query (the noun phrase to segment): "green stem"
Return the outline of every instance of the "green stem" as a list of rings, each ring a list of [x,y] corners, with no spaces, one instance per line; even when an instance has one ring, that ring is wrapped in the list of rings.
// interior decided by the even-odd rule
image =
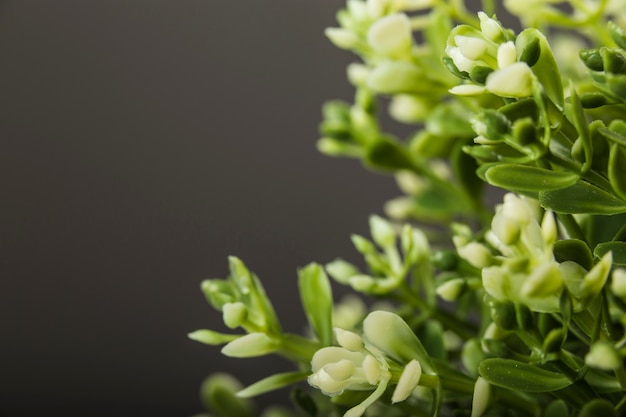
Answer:
[[[434,306],[432,307],[416,296],[405,286],[399,288],[399,291],[395,294],[399,300],[411,305],[415,308],[428,313],[433,318],[441,322],[444,327],[453,331],[463,338],[468,339],[475,336],[477,329],[470,323],[462,321],[453,315],[447,312],[439,310]]]
[[[576,239],[580,240],[586,243],[586,239],[583,232],[581,227],[575,219],[572,214],[557,213],[557,218],[565,230],[567,234],[567,238]]]
[[[290,360],[309,363],[316,351],[323,347],[319,343],[295,334],[284,334],[282,340],[281,348],[277,353]]]

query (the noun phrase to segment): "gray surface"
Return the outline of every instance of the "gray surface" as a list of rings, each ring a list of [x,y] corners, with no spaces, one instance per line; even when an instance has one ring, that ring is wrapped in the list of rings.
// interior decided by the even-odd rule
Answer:
[[[296,295],[296,269],[311,261],[326,262],[339,255],[356,260],[348,238],[351,232],[365,233],[368,213],[379,212],[383,201],[397,194],[391,180],[364,172],[357,162],[328,159],[315,151],[321,103],[328,98],[351,97],[351,89],[344,80],[344,67],[353,57],[336,49],[322,36],[323,28],[334,24],[334,14],[341,1],[113,0],[18,0],[0,2],[0,214],[0,358],[0,416],[42,415],[87,416],[185,416],[201,410],[196,393],[201,380],[212,371],[232,370],[248,383],[269,373],[269,368],[290,369],[286,363],[272,359],[232,361],[220,357],[218,350],[186,340],[186,333],[197,328],[220,327],[221,319],[205,302],[199,288],[201,279],[227,275],[227,254],[240,255],[265,282],[287,329],[298,332],[304,320]]]

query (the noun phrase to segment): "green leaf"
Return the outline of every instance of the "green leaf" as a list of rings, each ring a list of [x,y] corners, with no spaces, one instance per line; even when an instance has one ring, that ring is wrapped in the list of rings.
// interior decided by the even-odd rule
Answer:
[[[227,374],[220,373],[209,376],[201,386],[200,391],[201,399],[206,409],[216,414],[221,417],[253,417],[252,405],[246,400],[238,397],[234,393],[241,388],[241,384],[233,377]]]
[[[611,141],[615,143],[619,144],[624,147],[626,147],[626,136],[614,131],[604,127],[600,127],[602,128],[598,128],[598,132]]]
[[[309,375],[309,372],[301,372],[289,372],[272,375],[256,382],[241,390],[236,393],[236,396],[240,398],[249,398],[275,390],[276,390],[303,380]]]
[[[299,289],[303,307],[309,323],[317,336],[321,344],[326,346],[332,344],[333,338],[332,318],[333,300],[332,292],[329,280],[322,266],[315,263],[311,263],[299,271]]]
[[[555,400],[548,404],[545,410],[544,417],[569,417],[569,414],[567,404],[562,400]]]
[[[290,396],[291,400],[296,406],[300,410],[304,413],[309,417],[316,417],[318,414],[318,408],[314,400],[310,394],[304,390],[296,386],[292,390]]]
[[[416,171],[417,166],[405,148],[398,142],[390,138],[381,137],[366,147],[364,160],[365,164],[373,168],[389,171],[395,171],[403,169]]]
[[[600,258],[610,251],[612,252],[613,260],[613,264],[622,266],[626,266],[626,242],[616,241],[614,242],[607,242],[598,244],[594,249],[594,255]]]
[[[509,359],[493,358],[483,360],[479,367],[479,374],[493,385],[516,391],[529,392],[549,392],[559,390],[571,385],[571,381],[565,376],[559,373],[546,370],[530,364]]]
[[[576,239],[565,239],[556,241],[553,250],[556,261],[560,263],[567,261],[573,261],[577,263],[587,270],[591,269],[593,265],[593,256],[589,247],[584,241]]]
[[[521,32],[517,38],[516,43],[516,47],[518,51],[522,51],[522,55],[531,62],[536,61],[531,68],[537,78],[542,85],[549,99],[561,110],[564,103],[562,82],[559,69],[546,38],[538,29],[530,28]],[[540,51],[538,57],[536,50]]]
[[[560,190],[540,192],[539,197],[540,204],[545,208],[559,213],[580,214],[584,213],[588,214],[609,215],[626,212],[626,204],[623,200],[619,199],[594,185],[585,181],[580,181],[574,185]]]
[[[620,27],[611,21],[609,21],[608,26],[611,36],[616,43],[621,49],[626,50],[626,32]]]
[[[616,194],[618,194],[622,199],[626,200],[626,148],[617,143],[611,143],[608,166],[608,178]]]
[[[485,176],[488,182],[495,186],[518,192],[535,192],[559,190],[575,184],[579,177],[576,173],[560,171],[556,171],[530,166],[514,164],[498,164],[486,170]]]
[[[583,406],[583,407],[578,415],[580,417],[596,417],[600,416],[605,417],[618,417],[618,414],[613,405],[610,401],[603,399],[598,398],[592,400]]]
[[[584,163],[582,169],[585,173],[591,166],[593,155],[593,151],[591,137],[589,127],[587,123],[581,102],[572,84],[571,89],[571,94],[570,98],[571,102],[571,109],[572,117],[584,151]]]
[[[212,346],[228,343],[242,336],[243,335],[236,335],[220,333],[212,330],[203,329],[201,330],[197,330],[188,334],[189,338],[195,341],[209,345],[214,345]]]

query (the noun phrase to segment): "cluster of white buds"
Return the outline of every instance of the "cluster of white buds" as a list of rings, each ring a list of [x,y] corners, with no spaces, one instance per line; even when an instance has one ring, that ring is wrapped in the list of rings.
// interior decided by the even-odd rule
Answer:
[[[534,201],[509,193],[504,196],[504,203],[498,206],[489,231],[485,236],[486,243],[472,242],[459,238],[455,239],[459,255],[473,265],[482,269],[482,281],[485,291],[496,300],[504,302],[510,301],[528,306],[531,310],[539,312],[560,312],[559,297],[565,287],[574,298],[575,308],[581,307],[589,300],[599,294],[607,279],[612,261],[610,252],[601,258],[599,262],[588,271],[576,262],[572,261],[557,262],[553,253],[553,247],[557,237],[557,228],[553,213],[546,210],[540,225],[538,215],[539,211]],[[487,244],[492,247],[497,254],[492,256]]]
[[[382,396],[388,386],[395,384],[391,400],[393,404],[410,398],[423,377],[422,362],[425,352],[408,326],[398,315],[384,311],[373,311],[363,321],[363,335],[336,328],[335,333],[338,346],[324,347],[315,353],[311,362],[311,374],[308,378],[308,383],[329,396],[339,396],[345,391],[373,391],[366,399],[346,412],[343,417],[359,417]],[[427,377],[432,382],[434,374]]]
[[[483,12],[479,12],[480,30],[467,25],[457,26],[451,33],[445,53],[451,58],[457,70],[461,73],[466,73],[472,82],[453,87],[450,92],[457,95],[477,95],[487,92],[503,97],[514,98],[529,97],[532,93],[533,74],[527,63],[520,60],[520,54],[514,41],[497,20],[489,17]]]

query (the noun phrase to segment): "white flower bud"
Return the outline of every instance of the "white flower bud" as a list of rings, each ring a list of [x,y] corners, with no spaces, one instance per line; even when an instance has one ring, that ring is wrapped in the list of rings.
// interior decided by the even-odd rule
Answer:
[[[347,75],[349,80],[352,85],[356,86],[360,86],[365,85],[368,76],[370,71],[368,67],[362,64],[358,63],[350,63],[347,68]]]
[[[488,38],[495,41],[502,37],[503,33],[503,30],[500,24],[495,20],[487,16],[487,14],[481,11],[477,13],[481,24],[480,25],[482,33]]]
[[[223,318],[224,324],[228,327],[232,329],[241,326],[247,315],[247,308],[244,303],[240,302],[236,302],[232,303],[226,303],[222,308]]]
[[[511,40],[502,44],[498,47],[497,54],[497,60],[499,68],[504,68],[509,66],[517,62],[517,51],[515,45]]]
[[[553,262],[544,262],[533,270],[524,282],[521,288],[521,295],[527,297],[542,297],[558,295],[563,285],[557,264]]]
[[[612,252],[607,252],[595,266],[584,276],[580,289],[580,297],[591,297],[595,296],[601,292],[608,277],[612,264]]]
[[[442,299],[446,301],[453,302],[457,300],[461,292],[465,285],[464,279],[460,278],[456,278],[447,281],[436,288],[436,292]]]
[[[489,404],[491,397],[491,387],[489,383],[482,377],[478,377],[478,378],[475,384],[472,402],[472,406],[471,417],[481,417],[486,410]]]
[[[547,246],[552,246],[556,241],[558,236],[558,232],[556,223],[554,215],[552,211],[547,210],[544,215],[541,226],[541,231],[542,237]]]
[[[353,49],[358,45],[359,41],[359,37],[353,32],[349,30],[342,28],[336,28],[326,28],[324,32],[325,34],[335,46],[344,49]]]
[[[403,93],[420,92],[425,89],[423,82],[423,75],[421,69],[410,62],[396,61],[385,61],[374,68],[370,73],[367,80],[367,86],[377,92],[385,94],[396,94]]]
[[[279,347],[279,343],[265,334],[266,333],[254,332],[246,335],[234,340],[223,347],[221,351],[225,356],[234,357],[252,357],[264,355],[275,351]]]
[[[410,51],[412,40],[411,24],[408,15],[401,13],[386,16],[375,22],[370,28],[367,34],[367,38],[368,42],[375,51],[383,55],[398,56]]]
[[[378,381],[381,375],[382,371],[381,367],[379,363],[374,356],[368,354],[363,361],[362,365],[363,367],[364,373],[368,382],[373,385]]]
[[[474,96],[483,94],[487,91],[485,87],[479,85],[473,84],[461,84],[449,89],[449,93],[454,95],[465,96]]]
[[[626,269],[618,268],[614,270],[612,276],[611,289],[613,293],[617,296],[621,298],[626,298]]]
[[[532,95],[532,72],[529,66],[524,62],[518,62],[493,72],[488,75],[486,82],[486,88],[491,92],[501,97],[522,98]]]
[[[622,360],[612,344],[608,342],[601,341],[593,344],[590,349],[589,353],[585,357],[585,363],[591,367],[603,370],[610,371],[617,369],[622,365]]]
[[[453,46],[447,46],[445,52],[453,61],[458,70],[468,72],[468,73],[476,66],[476,62],[467,58],[461,51],[459,47]]]
[[[475,37],[458,35],[454,37],[454,41],[463,56],[472,61],[481,59],[482,56],[487,52],[488,48],[488,44],[482,39]]]
[[[425,120],[432,109],[432,105],[430,105],[421,97],[404,94],[400,94],[392,97],[389,107],[389,114],[396,120],[405,123],[412,123]]]
[[[381,217],[376,215],[372,215],[369,219],[369,224],[372,237],[375,242],[380,246],[384,248],[389,247],[394,245],[396,240],[396,234],[394,229],[391,223]]]
[[[458,254],[473,266],[481,269],[490,265],[491,265],[492,257],[490,250],[482,244],[477,242],[471,242],[463,246],[458,249]]]
[[[422,374],[422,368],[420,362],[416,360],[411,360],[404,368],[397,384],[393,392],[391,402],[394,403],[400,402],[406,400],[414,391],[418,384]]]
[[[389,4],[389,0],[367,0],[366,7],[367,5],[367,10],[368,14],[371,19],[378,19],[384,15],[387,8]]]
[[[369,292],[376,287],[376,280],[370,276],[366,275],[358,275],[351,277],[348,281],[351,287],[355,290],[361,292]]]
[[[350,351],[356,352],[362,350],[364,346],[361,338],[358,334],[338,328],[334,329],[336,339],[338,344],[342,347]]]

